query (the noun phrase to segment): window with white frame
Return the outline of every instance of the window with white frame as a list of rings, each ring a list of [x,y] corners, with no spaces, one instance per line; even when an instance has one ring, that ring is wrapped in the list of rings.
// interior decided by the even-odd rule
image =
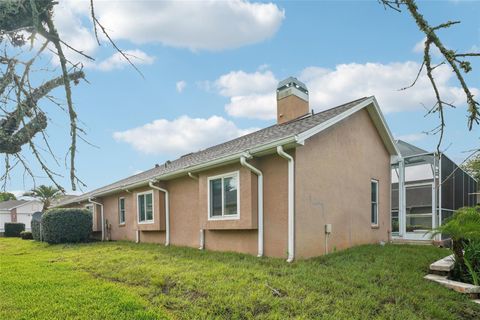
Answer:
[[[121,197],[120,199],[119,197],[119,224],[125,224],[125,215],[126,211],[125,206],[125,198]]]
[[[138,222],[141,223],[149,223],[153,222],[153,191],[150,191],[146,192],[137,194],[137,204]]]
[[[238,172],[235,172],[208,178],[209,212],[209,219],[233,219],[239,217],[239,176]]]
[[[377,180],[371,180],[371,224],[375,226],[379,225],[378,224],[378,192],[379,194],[378,186],[379,184]]]

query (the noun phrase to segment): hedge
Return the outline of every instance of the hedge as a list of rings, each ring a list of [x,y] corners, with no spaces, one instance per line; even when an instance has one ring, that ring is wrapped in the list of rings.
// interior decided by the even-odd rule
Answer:
[[[20,237],[20,233],[25,230],[25,224],[23,223],[10,223],[6,222],[4,226],[4,233],[5,237]]]
[[[37,212],[32,215],[31,227],[33,239],[37,241],[41,241],[40,229],[42,213],[41,212]]]
[[[51,244],[60,243],[70,243],[83,242],[87,241],[92,230],[92,215],[90,211],[83,209],[72,209],[61,208],[57,209],[52,209],[43,214],[41,221],[42,233],[42,240]]]
[[[29,240],[33,239],[32,232],[28,231],[22,231],[20,234],[21,238],[24,240]]]

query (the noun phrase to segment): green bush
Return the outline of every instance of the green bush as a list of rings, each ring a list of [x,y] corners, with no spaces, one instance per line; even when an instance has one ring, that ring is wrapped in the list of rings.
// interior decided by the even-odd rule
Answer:
[[[20,234],[21,238],[24,240],[29,240],[33,239],[32,232],[28,231],[22,231]]]
[[[432,234],[432,237],[438,234],[448,235],[453,241],[452,247],[455,258],[455,264],[452,273],[452,279],[475,284],[480,284],[480,206],[475,207],[466,207],[458,209],[450,220],[443,225],[435,229]]]
[[[20,237],[21,232],[25,230],[25,224],[21,223],[5,223],[4,228],[5,231],[4,232],[5,237]]]
[[[33,239],[37,241],[41,241],[41,236],[40,232],[41,228],[41,218],[42,214],[41,212],[37,212],[32,215],[31,226],[32,233]]]
[[[87,241],[92,230],[92,215],[90,211],[83,209],[72,209],[61,208],[57,209],[52,209],[43,214],[41,219],[42,235],[43,240],[51,244],[60,243],[70,243],[83,242]]]

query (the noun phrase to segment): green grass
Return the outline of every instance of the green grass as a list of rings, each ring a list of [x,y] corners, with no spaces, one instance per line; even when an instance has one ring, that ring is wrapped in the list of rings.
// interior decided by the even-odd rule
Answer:
[[[262,259],[240,254],[207,252],[186,248],[165,247],[153,244],[137,244],[124,242],[95,243],[76,245],[47,245],[42,243],[0,237],[0,319],[200,319],[207,318],[230,319],[291,319],[480,319],[480,307],[466,297],[423,279],[431,262],[446,255],[448,251],[428,246],[363,246],[319,258],[288,264],[280,259]]]

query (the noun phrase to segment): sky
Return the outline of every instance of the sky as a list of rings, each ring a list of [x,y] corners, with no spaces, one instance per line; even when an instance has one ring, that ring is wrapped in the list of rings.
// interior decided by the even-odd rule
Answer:
[[[73,47],[95,57],[96,61],[89,61],[71,51],[67,52],[69,60],[83,62],[88,82],[83,81],[73,88],[73,98],[78,116],[91,144],[79,142],[76,163],[78,176],[88,185],[82,191],[88,191],[151,168],[155,165],[274,124],[276,112],[275,90],[277,82],[292,75],[305,82],[310,92],[310,106],[315,113],[364,96],[376,96],[393,136],[428,150],[435,150],[439,136],[425,134],[438,124],[438,115],[426,115],[426,108],[434,104],[433,90],[423,74],[413,88],[400,91],[414,80],[421,62],[424,38],[407,12],[388,11],[376,1],[288,1],[282,2],[250,1],[96,1],[95,5],[96,15],[119,47],[127,53],[143,75],[138,74],[101,36],[102,45],[98,46],[95,40],[87,1],[63,1],[55,10],[55,22],[62,38]],[[433,26],[449,20],[462,20],[461,24],[438,33],[446,45],[459,51],[480,50],[480,1],[430,1],[419,3],[419,9]],[[468,131],[465,99],[458,83],[448,68],[438,67],[434,74],[445,100],[454,103],[459,107],[447,111],[447,125],[442,150],[459,164],[468,154],[467,150],[479,147],[479,128]],[[47,129],[52,148],[59,159],[58,164],[45,154],[45,158],[54,170],[62,175],[58,180],[69,190],[68,169],[64,165],[69,143],[69,121],[66,113],[46,101],[42,107],[49,115],[51,121]],[[21,169],[16,169],[8,182],[7,189],[18,193],[33,187],[34,183]],[[476,95],[480,95],[480,59],[472,60],[473,71],[465,77]],[[23,152],[37,174],[36,184],[50,184],[26,150]],[[59,66],[55,58],[46,53],[48,63]],[[62,92],[57,90],[54,94],[62,99]]]

